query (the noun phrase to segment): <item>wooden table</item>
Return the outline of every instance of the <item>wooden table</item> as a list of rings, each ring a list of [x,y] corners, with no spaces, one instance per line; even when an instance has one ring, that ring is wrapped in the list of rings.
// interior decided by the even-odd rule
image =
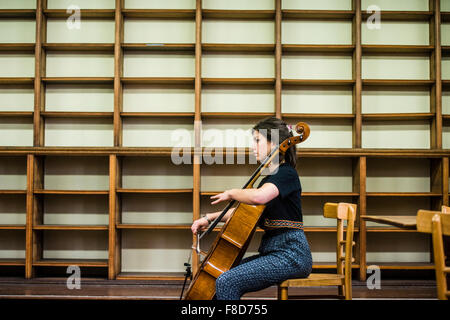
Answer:
[[[377,216],[367,215],[362,217],[364,220],[369,221],[390,225],[404,229],[415,230],[416,230],[416,216]]]

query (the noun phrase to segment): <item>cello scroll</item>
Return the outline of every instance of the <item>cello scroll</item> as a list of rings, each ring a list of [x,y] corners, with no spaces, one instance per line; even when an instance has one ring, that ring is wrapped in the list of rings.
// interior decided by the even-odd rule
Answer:
[[[304,141],[309,137],[310,133],[310,130],[309,125],[303,122],[300,122],[296,124],[295,130],[299,135],[287,139],[281,143],[279,149],[280,153],[284,155],[285,153],[292,145],[300,143]]]

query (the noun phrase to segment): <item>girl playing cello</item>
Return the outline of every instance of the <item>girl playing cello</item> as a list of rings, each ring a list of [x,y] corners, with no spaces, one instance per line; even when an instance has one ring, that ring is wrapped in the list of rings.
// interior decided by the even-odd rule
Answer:
[[[312,258],[308,242],[303,231],[303,224],[301,204],[301,186],[298,174],[296,170],[296,148],[294,144],[277,162],[269,164],[269,173],[262,179],[257,188],[227,190],[211,197],[213,205],[224,201],[233,200],[247,204],[258,205],[262,204],[266,206],[262,214],[259,225],[265,231],[258,250],[259,254],[243,259],[240,264],[221,274],[216,280],[216,298],[220,300],[239,300],[244,293],[260,290],[276,284],[290,278],[298,278],[307,277],[312,271]],[[277,132],[279,141],[283,141],[288,138],[293,136],[286,123],[274,116],[261,121],[253,127],[253,151],[258,161],[263,161],[273,148],[277,146],[272,135]],[[219,216],[221,212],[207,213],[204,217],[193,222],[191,229],[194,234],[204,230]],[[222,221],[226,222],[231,216],[233,209],[231,209],[223,216]]]

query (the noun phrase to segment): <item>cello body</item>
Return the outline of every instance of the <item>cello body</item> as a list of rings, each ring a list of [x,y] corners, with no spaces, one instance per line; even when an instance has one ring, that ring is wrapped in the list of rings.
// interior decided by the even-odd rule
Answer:
[[[215,283],[217,278],[223,273],[229,270],[239,264],[248,247],[266,205],[252,205],[239,203],[230,218],[223,226],[192,280],[184,298],[186,300],[208,300],[213,299],[215,292]],[[278,155],[279,153],[284,154],[289,148],[298,143],[305,141],[309,136],[310,130],[308,124],[300,122],[296,126],[296,130],[300,135],[286,139],[276,148],[270,153],[245,185],[244,189],[251,188],[262,173]],[[204,235],[209,233],[217,224],[234,202],[234,199],[224,210],[221,215],[213,222],[205,233],[198,237],[197,241]]]
[[[260,217],[266,205],[259,205],[257,206],[240,203],[233,215],[223,227],[210,249],[201,266],[193,279],[184,299],[189,300],[209,300],[213,298],[215,294],[215,281],[222,273],[227,271],[238,264],[241,260],[249,244]]]

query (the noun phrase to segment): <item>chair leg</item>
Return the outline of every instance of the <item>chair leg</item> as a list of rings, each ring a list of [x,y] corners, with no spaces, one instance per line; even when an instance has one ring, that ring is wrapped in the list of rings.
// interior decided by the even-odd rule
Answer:
[[[277,297],[278,300],[288,300],[288,289],[289,288],[285,287],[278,286]]]
[[[338,295],[340,296],[344,296],[345,294],[344,285],[339,285],[338,288]]]
[[[345,300],[352,300],[352,289],[351,285],[344,285],[345,296]]]

